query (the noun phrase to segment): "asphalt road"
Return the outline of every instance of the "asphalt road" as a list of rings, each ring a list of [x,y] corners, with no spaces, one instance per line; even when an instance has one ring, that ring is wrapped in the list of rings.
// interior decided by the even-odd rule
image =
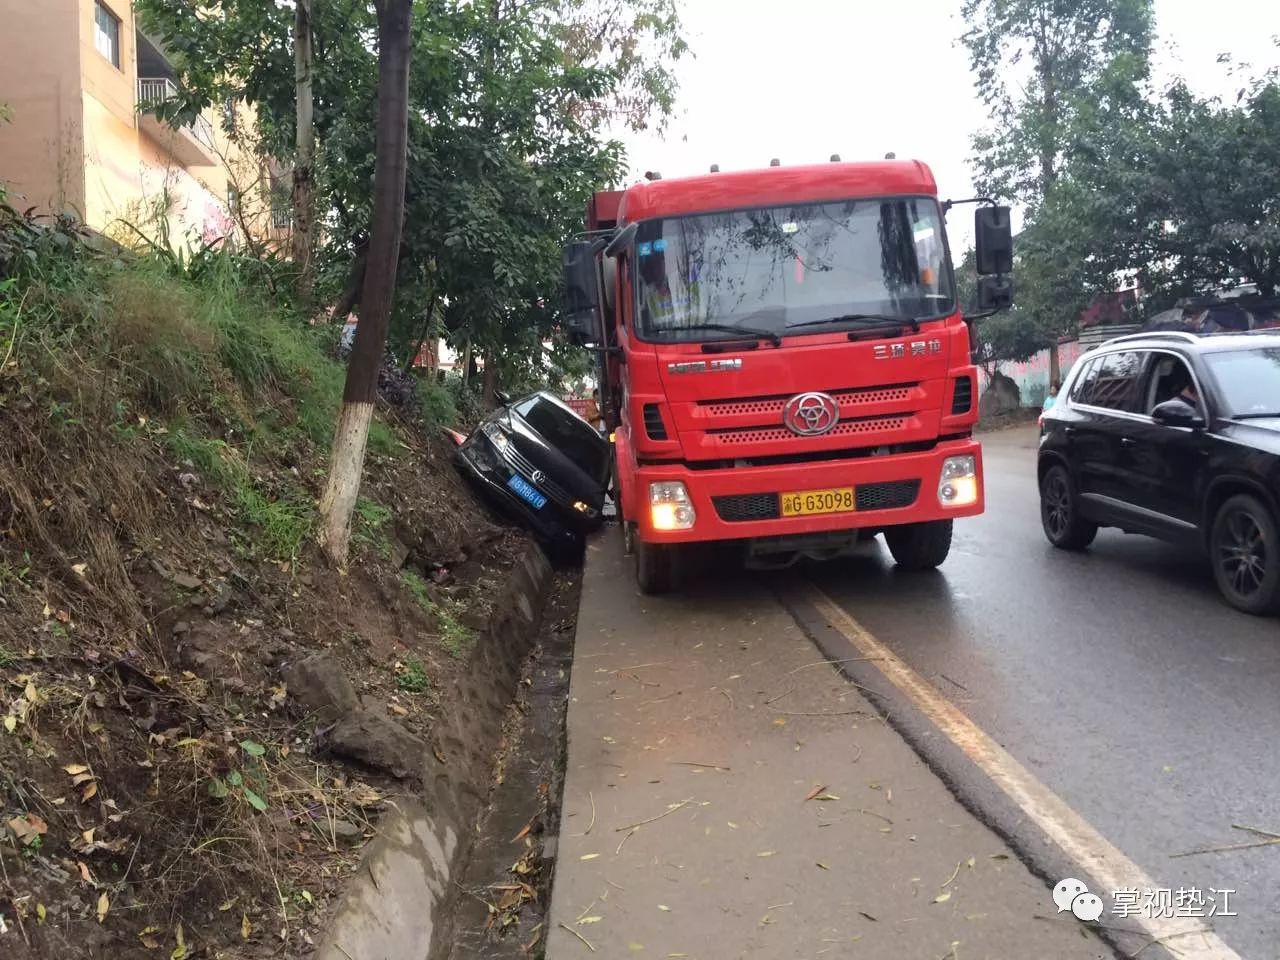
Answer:
[[[1231,915],[1208,921],[1222,940],[1247,960],[1280,959],[1280,845],[1179,857],[1190,850],[1259,840],[1232,824],[1280,832],[1280,621],[1240,615],[1220,602],[1204,563],[1155,541],[1104,530],[1087,553],[1071,554],[1052,549],[1041,534],[1035,485],[1035,430],[1018,429],[984,436],[987,513],[958,523],[952,555],[936,575],[904,576],[895,571],[886,550],[878,546],[851,560],[812,566],[801,572],[938,690],[1156,882],[1159,888],[1229,889]],[[985,810],[983,776],[975,767],[951,763],[948,776],[998,831],[1015,838],[1027,829],[1016,810],[996,803]],[[939,742],[926,733],[915,744],[929,762]],[[854,675],[874,686],[875,666],[865,663]],[[1061,861],[1039,865],[1046,876],[1065,866]]]

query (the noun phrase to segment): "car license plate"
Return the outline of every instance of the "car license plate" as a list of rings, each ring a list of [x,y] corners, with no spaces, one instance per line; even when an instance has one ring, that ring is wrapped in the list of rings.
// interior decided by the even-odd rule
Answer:
[[[784,517],[855,511],[856,503],[853,487],[847,487],[781,493],[781,512]]]
[[[522,477],[513,474],[507,482],[508,487],[512,490],[523,500],[528,503],[536,510],[540,509],[547,503],[547,498]]]

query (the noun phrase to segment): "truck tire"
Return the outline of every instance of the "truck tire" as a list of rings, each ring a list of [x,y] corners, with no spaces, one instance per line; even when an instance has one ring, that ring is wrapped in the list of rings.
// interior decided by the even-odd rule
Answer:
[[[1256,497],[1246,494],[1239,494],[1229,498],[1219,509],[1212,524],[1209,546],[1216,582],[1225,600],[1238,610],[1255,615],[1280,613],[1280,529],[1267,507]]]
[[[935,568],[943,562],[949,554],[952,538],[953,520],[943,520],[887,527],[884,531],[885,540],[897,565],[908,571],[923,571]]]
[[[660,595],[670,592],[674,584],[676,563],[675,547],[671,545],[649,543],[636,536],[633,541],[636,582],[642,594],[649,595]]]

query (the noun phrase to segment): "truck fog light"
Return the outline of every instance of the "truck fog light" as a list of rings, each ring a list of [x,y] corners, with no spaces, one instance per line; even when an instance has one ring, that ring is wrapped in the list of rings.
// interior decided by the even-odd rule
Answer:
[[[942,506],[966,506],[977,502],[979,495],[975,458],[971,455],[948,457],[943,463],[938,486],[938,500]]]
[[[696,513],[690,501],[686,487],[682,482],[673,481],[649,483],[649,491],[651,522],[654,529],[664,531],[690,529],[696,521]]]

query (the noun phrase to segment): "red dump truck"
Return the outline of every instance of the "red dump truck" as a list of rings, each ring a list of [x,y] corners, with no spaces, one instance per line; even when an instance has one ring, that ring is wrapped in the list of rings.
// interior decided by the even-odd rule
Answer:
[[[965,316],[960,309],[943,216],[954,203],[940,203],[929,167],[915,161],[840,162],[665,179],[653,174],[625,190],[596,193],[589,202],[585,233],[565,248],[566,314],[571,336],[598,352],[602,405],[615,443],[614,494],[641,590],[658,594],[679,585],[681,559],[690,543],[735,540],[753,565],[785,565],[802,556],[829,557],[881,532],[897,564],[915,570],[936,567],[949,553],[953,520],[983,511],[982,454],[972,432],[977,419],[977,375],[972,360],[973,322],[1011,302],[1012,243],[1008,208],[978,198],[975,219],[978,314]]]

